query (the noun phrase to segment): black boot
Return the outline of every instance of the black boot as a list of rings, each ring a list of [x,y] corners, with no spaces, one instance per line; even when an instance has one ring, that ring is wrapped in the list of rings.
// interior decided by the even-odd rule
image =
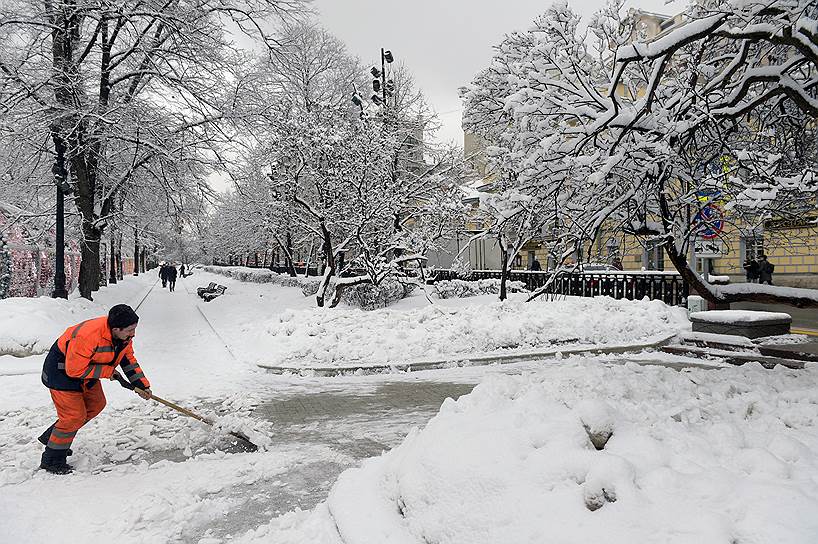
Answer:
[[[66,462],[67,450],[58,450],[46,447],[42,455],[40,468],[41,468],[51,473],[62,475],[72,473],[73,467]]]
[[[38,437],[38,441],[44,445],[47,446],[50,436],[54,427],[56,423],[50,426],[45,432]],[[66,456],[70,456],[74,453],[70,448],[66,450]]]

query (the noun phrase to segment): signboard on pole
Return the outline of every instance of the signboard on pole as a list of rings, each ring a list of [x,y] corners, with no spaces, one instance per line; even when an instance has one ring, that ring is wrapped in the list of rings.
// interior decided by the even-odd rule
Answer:
[[[719,239],[709,239],[697,238],[694,242],[694,253],[697,258],[715,258],[720,257],[725,253],[724,248],[724,242]]]
[[[706,204],[695,216],[692,222],[696,233],[703,239],[708,240],[716,238],[723,230],[724,225],[723,212],[719,207],[713,204]]]

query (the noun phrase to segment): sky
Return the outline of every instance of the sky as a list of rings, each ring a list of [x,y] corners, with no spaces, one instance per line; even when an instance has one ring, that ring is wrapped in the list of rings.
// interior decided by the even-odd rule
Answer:
[[[545,0],[313,0],[313,8],[318,12],[317,19],[323,26],[347,44],[350,53],[359,57],[365,63],[380,64],[380,48],[391,50],[396,60],[404,62],[413,73],[431,106],[440,116],[441,128],[435,139],[441,142],[453,141],[462,146],[463,133],[460,127],[462,104],[458,95],[458,88],[469,83],[474,75],[489,64],[493,54],[492,48],[500,42],[506,33],[526,29],[536,16],[544,12],[551,1]],[[631,0],[627,5],[654,12],[671,14],[681,11],[682,5],[677,2],[670,6],[662,0]],[[586,18],[604,4],[604,0],[577,0],[569,2],[574,9]]]

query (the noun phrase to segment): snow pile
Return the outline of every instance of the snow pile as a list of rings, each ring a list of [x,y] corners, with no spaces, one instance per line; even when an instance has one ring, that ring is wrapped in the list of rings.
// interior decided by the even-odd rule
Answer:
[[[31,298],[15,297],[0,300],[0,355],[13,355],[17,357],[23,357],[47,352],[56,339],[62,334],[67,327],[78,322],[107,313],[107,308],[103,308],[92,302],[81,299],[66,300],[57,298],[43,297]]]
[[[274,534],[277,542],[320,542],[369,543],[420,544],[425,542],[482,544],[537,542],[630,544],[636,542],[813,543],[818,534],[818,408],[818,369],[766,371],[757,363],[718,371],[697,369],[680,372],[660,367],[604,365],[578,358],[558,367],[548,367],[529,375],[493,377],[456,402],[449,399],[423,430],[411,433],[399,447],[342,474],[325,502],[308,515],[298,512],[284,516],[238,540],[246,543]],[[592,434],[607,435],[607,441],[592,444]]]
[[[138,277],[129,276],[115,284],[101,287],[94,295],[94,302],[79,297],[77,290],[71,294],[68,300],[48,297],[15,297],[0,300],[0,355],[11,355],[17,357],[25,357],[47,352],[56,339],[70,326],[85,320],[107,314],[111,305],[119,303],[126,303],[136,307],[151,286],[155,285],[157,277],[152,274],[144,274]]]
[[[499,294],[501,280],[497,279],[483,279],[475,281],[451,280],[439,281],[434,284],[435,291],[434,296],[441,299],[458,298],[463,298],[484,295],[494,295]],[[527,292],[524,282],[518,281],[508,281],[507,286],[508,292]]]
[[[286,310],[267,323],[269,350],[265,364],[288,367],[367,366],[413,362],[419,360],[439,360],[453,355],[529,350],[564,344],[598,345],[639,342],[657,335],[690,329],[684,309],[670,307],[659,301],[630,301],[600,298],[573,298],[557,301],[535,301],[528,303],[518,300],[486,302],[450,307],[435,305],[405,311],[385,309],[373,311],[310,309],[298,311]]]

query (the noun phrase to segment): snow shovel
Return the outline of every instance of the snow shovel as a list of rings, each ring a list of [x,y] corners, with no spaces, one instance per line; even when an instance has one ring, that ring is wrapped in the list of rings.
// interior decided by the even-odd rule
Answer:
[[[174,403],[152,394],[151,395],[152,399],[164,405],[185,415],[198,420],[211,426],[214,425],[213,421],[205,417],[201,416]],[[228,431],[229,434],[245,443],[249,451],[256,451],[259,447],[251,442],[249,438],[241,432],[235,431]],[[124,378],[119,372],[114,372],[113,378],[117,380],[122,387],[131,390],[137,389],[137,387]]]

